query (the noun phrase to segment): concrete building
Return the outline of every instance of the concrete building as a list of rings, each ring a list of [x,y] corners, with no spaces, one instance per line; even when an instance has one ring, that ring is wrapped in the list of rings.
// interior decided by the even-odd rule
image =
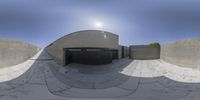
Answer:
[[[111,63],[113,59],[116,59],[125,57],[125,53],[122,53],[122,52],[127,50],[124,49],[125,47],[120,48],[119,43],[119,39],[118,35],[109,32],[97,30],[83,30],[85,31],[80,31],[69,34],[57,40],[48,46],[46,49],[51,56],[53,57],[56,62],[62,65],[66,65],[72,62],[80,63],[85,64],[104,64]]]

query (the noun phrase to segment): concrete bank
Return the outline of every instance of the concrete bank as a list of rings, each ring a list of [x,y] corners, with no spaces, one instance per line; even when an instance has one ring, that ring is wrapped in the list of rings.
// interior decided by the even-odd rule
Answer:
[[[6,67],[11,66],[22,63],[23,62],[34,56],[40,49],[39,47],[26,43],[19,41],[8,40],[4,39],[0,39],[0,67]]]
[[[182,40],[165,44],[161,46],[161,59],[162,59],[170,63],[184,67],[195,68],[200,68],[200,39],[189,39],[187,40]]]

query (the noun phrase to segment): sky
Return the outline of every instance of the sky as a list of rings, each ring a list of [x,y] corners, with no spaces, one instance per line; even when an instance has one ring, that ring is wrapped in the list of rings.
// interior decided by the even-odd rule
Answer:
[[[148,44],[152,42],[158,42],[164,44],[169,42],[183,39],[198,38],[200,37],[200,0],[0,0],[0,39],[11,39],[23,41],[42,47],[44,47],[59,38],[73,32],[83,30],[102,30],[111,32],[119,35],[119,40],[120,44],[125,45],[129,45]],[[102,27],[95,27],[96,22],[103,23]]]

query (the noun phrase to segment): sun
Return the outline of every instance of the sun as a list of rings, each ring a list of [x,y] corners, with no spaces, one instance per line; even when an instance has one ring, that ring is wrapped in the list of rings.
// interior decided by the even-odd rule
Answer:
[[[102,28],[103,27],[103,23],[98,21],[99,22],[95,22],[94,25],[94,27],[98,28]]]

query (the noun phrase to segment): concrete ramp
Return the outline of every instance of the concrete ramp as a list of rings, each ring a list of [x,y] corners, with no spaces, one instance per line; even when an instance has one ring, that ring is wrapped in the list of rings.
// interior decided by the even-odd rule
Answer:
[[[21,70],[22,74],[9,76],[11,72],[5,73],[0,76],[5,77],[10,77],[10,80],[5,81],[1,81],[0,86],[0,100],[66,100],[198,100],[200,91],[200,71],[188,68],[181,67],[167,63],[161,60],[136,60],[132,61],[127,59],[123,59],[117,60],[110,64],[103,66],[89,66],[76,64],[72,64],[68,66],[61,66],[55,63],[48,54],[44,51],[40,51],[37,55],[26,62]],[[10,70],[17,72],[16,66],[12,66]]]

